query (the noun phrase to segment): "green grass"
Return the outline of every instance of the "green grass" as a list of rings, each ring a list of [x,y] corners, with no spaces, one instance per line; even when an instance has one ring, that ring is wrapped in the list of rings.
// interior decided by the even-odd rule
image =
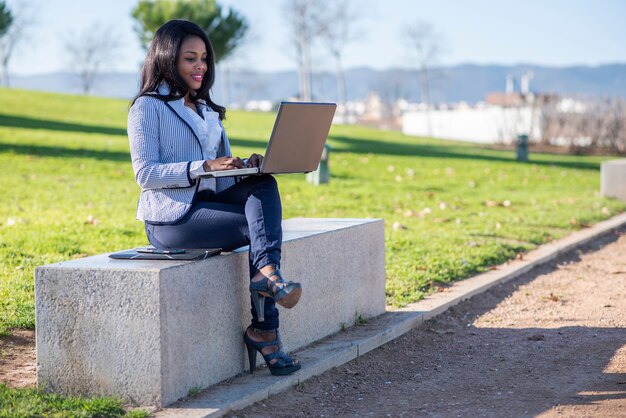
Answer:
[[[599,197],[599,157],[542,155],[531,153],[531,163],[516,163],[512,152],[482,149],[474,145],[410,137],[397,133],[350,126],[334,126],[331,131],[331,184],[316,187],[307,183],[302,175],[279,176],[285,217],[384,217],[386,226],[387,297],[390,304],[400,305],[418,300],[434,287],[480,272],[545,242],[565,236],[572,231],[607,218],[626,209],[624,203]],[[34,328],[33,275],[35,266],[147,244],[141,223],[134,219],[139,187],[134,183],[126,134],[127,101],[39,93],[0,89],[0,194],[0,335],[13,328]],[[273,114],[229,112],[226,125],[235,153],[242,155],[262,151],[273,122]],[[358,280],[357,273],[346,280]]]
[[[110,398],[99,397],[94,398],[65,397],[54,394],[49,394],[37,389],[11,389],[0,383],[0,417],[21,417],[82,418],[95,417],[102,418],[115,417],[138,418],[150,416],[147,412],[141,410],[125,411],[120,401]]]

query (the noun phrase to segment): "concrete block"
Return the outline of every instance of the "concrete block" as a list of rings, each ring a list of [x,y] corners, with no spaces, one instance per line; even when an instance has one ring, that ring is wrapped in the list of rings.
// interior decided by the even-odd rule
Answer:
[[[186,395],[191,388],[204,388],[243,372],[248,366],[241,334],[250,321],[249,305],[247,247],[234,252],[194,262],[112,260],[107,254],[38,267],[35,274],[37,360],[39,385],[49,390],[66,394],[115,395],[141,405],[167,405]],[[296,350],[353,324],[357,316],[374,317],[385,312],[384,223],[381,219],[297,219],[285,220],[282,271],[288,280],[301,281],[304,294],[299,304],[291,310],[281,309],[281,334],[286,351]]]
[[[621,159],[617,160],[605,161],[601,163],[601,192],[602,196],[616,198],[626,202],[626,159]]]

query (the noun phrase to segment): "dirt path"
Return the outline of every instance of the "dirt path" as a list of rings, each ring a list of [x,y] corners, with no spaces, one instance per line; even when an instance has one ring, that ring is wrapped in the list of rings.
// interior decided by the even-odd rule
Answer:
[[[0,384],[5,384],[11,387],[17,388],[22,387],[32,387],[36,386],[36,366],[35,343],[35,335],[34,331],[28,330],[14,330],[12,336],[0,338]]]
[[[305,382],[297,387],[230,415],[244,417],[351,416],[355,417],[472,416],[626,416],[626,228],[621,233],[596,242],[584,249],[534,271],[518,280],[495,288],[459,305],[400,338],[351,362]],[[35,385],[34,335],[30,331],[17,331],[13,337],[0,339],[0,382],[14,387]]]
[[[301,416],[402,417],[427,416],[439,417],[494,416],[626,416],[626,229],[619,234],[608,237],[510,283],[502,285],[461,304],[402,337],[347,364],[231,415],[241,417],[297,417]]]

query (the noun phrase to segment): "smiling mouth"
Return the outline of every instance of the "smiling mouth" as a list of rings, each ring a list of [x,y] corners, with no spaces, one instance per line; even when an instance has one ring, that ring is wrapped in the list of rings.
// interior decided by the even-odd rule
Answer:
[[[202,75],[193,75],[191,76],[193,80],[198,81],[202,81],[203,77]]]

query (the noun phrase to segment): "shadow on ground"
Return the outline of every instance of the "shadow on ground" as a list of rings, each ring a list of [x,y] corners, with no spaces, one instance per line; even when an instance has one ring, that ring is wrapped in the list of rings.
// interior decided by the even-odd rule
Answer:
[[[618,234],[612,234],[582,249],[571,252],[552,263],[539,267],[511,282],[497,286],[454,307],[403,336],[353,361],[303,383],[295,388],[228,416],[376,416],[534,416],[548,411],[554,415],[556,406],[596,406],[598,402],[613,402],[626,408],[626,377],[623,362],[619,368],[613,363],[619,350],[626,350],[626,329],[622,327],[583,326],[574,324],[587,319],[577,314],[555,321],[556,327],[516,327],[518,323],[525,325],[533,319],[516,321],[516,316],[499,318],[491,328],[488,314],[527,284],[568,264],[581,261],[580,254],[594,252],[617,239]],[[399,312],[392,315],[402,317],[409,314]],[[626,233],[625,227],[619,233]]]
[[[626,373],[619,373],[610,367],[611,362],[626,342],[626,329],[617,327],[562,326],[554,328],[516,328],[511,318],[511,328],[489,327],[488,320],[483,320],[481,326],[474,325],[477,320],[503,303],[522,286],[565,265],[581,261],[580,254],[594,252],[617,239],[626,229],[622,228],[619,233],[612,234],[585,247],[581,252],[573,251],[546,266],[539,267],[518,279],[457,305],[403,338],[410,339],[401,346],[413,347],[382,368],[380,378],[391,383],[382,387],[379,399],[383,400],[387,391],[399,391],[405,394],[406,405],[417,415],[428,414],[475,416],[520,416],[540,414],[558,405],[593,405],[601,401],[626,401]],[[397,340],[379,349],[394,351],[394,345],[401,343]],[[373,361],[368,367],[377,368]],[[399,381],[405,384],[393,384]],[[472,396],[460,396],[464,393]]]

